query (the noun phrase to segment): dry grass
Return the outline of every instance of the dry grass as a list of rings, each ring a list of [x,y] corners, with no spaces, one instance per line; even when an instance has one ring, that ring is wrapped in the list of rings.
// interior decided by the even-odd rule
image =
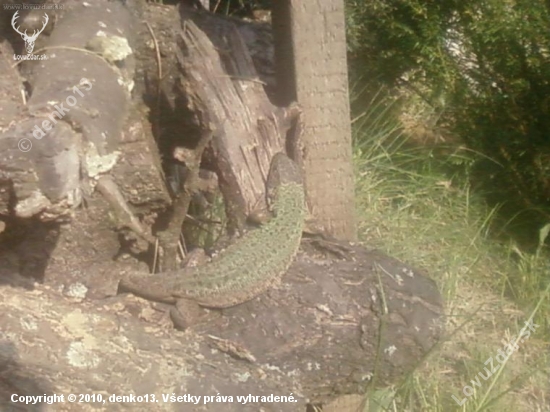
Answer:
[[[355,123],[356,182],[360,221],[359,232],[364,243],[427,271],[437,282],[446,301],[448,340],[430,356],[429,361],[399,388],[389,410],[400,411],[550,411],[550,309],[547,285],[550,281],[550,272],[547,264],[549,255],[542,241],[536,253],[529,253],[519,250],[512,240],[496,240],[493,235],[497,209],[486,206],[482,194],[473,193],[468,182],[468,169],[476,156],[462,147],[449,147],[445,150],[407,145],[405,132],[391,118],[380,99],[374,99],[371,105]],[[517,343],[518,348],[503,365],[502,371],[480,382],[473,395],[465,397],[463,390],[480,371],[486,376],[484,363],[491,357],[496,358],[499,349],[504,350],[506,342],[513,341],[532,314],[538,327],[530,336]],[[460,406],[453,400],[453,396],[467,400]]]

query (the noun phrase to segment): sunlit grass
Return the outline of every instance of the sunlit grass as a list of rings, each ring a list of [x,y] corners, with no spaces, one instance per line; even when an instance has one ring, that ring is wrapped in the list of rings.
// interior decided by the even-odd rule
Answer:
[[[368,247],[382,250],[423,270],[437,282],[446,302],[448,340],[430,356],[426,365],[398,389],[391,410],[461,411],[515,411],[550,410],[550,334],[548,330],[550,311],[547,286],[550,281],[548,250],[543,244],[548,230],[542,227],[538,247],[535,253],[522,250],[510,239],[494,236],[499,231],[498,206],[488,207],[482,194],[472,189],[469,180],[470,168],[480,155],[460,146],[426,146],[409,144],[407,135],[394,115],[397,102],[382,90],[375,93],[362,114],[353,119],[357,202],[360,216],[359,233],[362,240]],[[508,342],[516,338],[531,314],[538,327],[529,338],[517,344],[519,349],[510,356],[501,372],[481,381],[472,396],[466,397],[462,391],[485,367],[484,363]],[[467,399],[460,407],[453,398]]]

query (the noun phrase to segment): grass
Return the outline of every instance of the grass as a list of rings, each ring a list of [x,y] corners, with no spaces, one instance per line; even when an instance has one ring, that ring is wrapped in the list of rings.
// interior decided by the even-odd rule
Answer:
[[[502,227],[498,206],[488,207],[482,194],[472,189],[469,180],[469,169],[480,155],[460,146],[426,145],[411,144],[411,138],[396,118],[401,103],[380,89],[366,105],[364,112],[353,121],[357,201],[360,219],[359,232],[362,242],[370,248],[376,248],[426,271],[438,284],[446,302],[448,340],[429,357],[429,361],[399,387],[388,409],[398,411],[550,411],[550,309],[548,287],[550,283],[549,254],[544,242],[549,227],[541,228],[538,248],[533,252],[523,250],[510,238],[495,235]],[[498,373],[484,380],[477,373],[484,374],[485,362],[505,348],[505,343],[515,342],[530,316],[539,327],[517,344],[517,348],[503,364]],[[472,386],[473,393],[467,397],[462,393],[465,385]],[[460,407],[453,399],[453,395],[459,400],[466,399]],[[354,90],[352,96],[361,96],[360,91]],[[481,382],[476,386],[470,382],[477,379]]]

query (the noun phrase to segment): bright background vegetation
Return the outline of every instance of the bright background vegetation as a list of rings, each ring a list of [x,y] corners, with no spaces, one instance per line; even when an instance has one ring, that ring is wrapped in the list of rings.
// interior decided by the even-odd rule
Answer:
[[[397,0],[347,1],[347,15],[358,201],[362,215],[361,234],[364,242],[427,270],[438,282],[447,302],[449,339],[433,353],[426,367],[405,383],[386,404],[391,410],[550,411],[550,309],[548,290],[550,284],[549,257],[546,242],[550,221],[550,3],[539,0],[520,1],[484,0]],[[531,314],[540,327],[510,358],[500,374],[486,380],[460,408],[451,398],[463,399],[462,388],[483,371],[485,361],[515,337]]]

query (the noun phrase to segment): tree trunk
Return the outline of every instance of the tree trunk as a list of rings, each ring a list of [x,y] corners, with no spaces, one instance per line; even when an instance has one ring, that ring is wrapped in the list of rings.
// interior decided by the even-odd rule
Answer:
[[[303,139],[305,180],[310,210],[319,223],[327,232],[336,237],[353,241],[357,236],[356,232],[349,104],[346,53],[344,6],[343,0],[324,2],[313,0],[283,0],[277,2],[273,10],[273,22],[277,76],[280,94],[278,103],[285,105],[291,100],[296,100],[302,107],[304,124]]]

